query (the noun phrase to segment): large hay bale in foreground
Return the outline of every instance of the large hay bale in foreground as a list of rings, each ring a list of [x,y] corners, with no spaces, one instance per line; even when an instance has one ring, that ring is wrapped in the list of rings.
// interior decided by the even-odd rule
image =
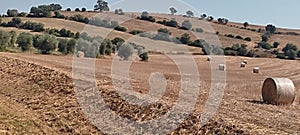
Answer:
[[[267,78],[264,82],[262,90],[262,95],[263,99],[265,102],[277,105],[290,105],[294,102],[295,98],[295,87],[293,83],[290,79],[286,78]]]
[[[255,67],[254,69],[253,67],[253,73],[257,73],[258,75],[259,71],[259,67]]]
[[[225,71],[226,67],[224,64],[219,64],[219,70],[224,71]]]

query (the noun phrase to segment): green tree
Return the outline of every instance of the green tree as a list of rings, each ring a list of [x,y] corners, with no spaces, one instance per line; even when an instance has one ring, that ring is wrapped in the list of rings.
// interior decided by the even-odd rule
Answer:
[[[19,18],[12,18],[12,20],[8,22],[7,26],[12,27],[19,27],[21,24],[22,20]]]
[[[67,53],[74,53],[75,51],[76,44],[76,40],[74,39],[70,39],[67,44]]]
[[[270,50],[272,47],[269,43],[265,42],[260,42],[258,45],[258,47],[264,48],[265,49]]]
[[[57,42],[58,44],[56,37],[52,35],[46,34],[45,35],[37,36],[37,40],[36,38],[34,45],[35,44],[38,50],[43,54],[49,54],[57,48]]]
[[[244,22],[243,26],[245,27],[245,28],[249,26],[249,23],[248,22]]]
[[[295,45],[288,43],[282,50],[285,54],[290,50],[297,51],[298,49]]]
[[[191,42],[191,38],[189,34],[185,33],[182,35],[181,36],[179,39],[179,41],[183,44],[189,44]]]
[[[189,20],[185,20],[182,24],[182,28],[187,30],[191,30],[192,28],[192,24]]]
[[[193,17],[194,15],[194,13],[190,10],[189,9],[186,13],[187,16],[189,17]]]
[[[170,10],[171,14],[173,15],[177,13],[177,10],[173,7],[171,7]]]
[[[13,47],[15,44],[17,39],[17,35],[15,31],[10,31],[10,37],[11,35],[9,46]]]
[[[7,12],[7,16],[10,17],[14,17],[18,16],[18,10],[16,9],[8,9]]]
[[[22,51],[26,51],[30,49],[30,48],[33,44],[33,36],[31,34],[27,33],[22,33],[18,36],[17,41],[17,43],[19,47],[20,47]]]
[[[296,59],[297,52],[294,50],[287,50],[289,51],[285,52],[285,55],[289,58],[287,59],[294,60]]]
[[[271,33],[269,34],[274,34],[276,31],[276,27],[274,25],[270,24],[268,24],[265,28],[267,32]]]
[[[277,48],[280,44],[279,42],[274,42],[273,44],[273,48]]]
[[[103,0],[97,0],[97,4],[95,5],[94,6],[94,10],[100,10],[100,12],[106,11],[110,11],[109,10],[108,2],[107,2]]]
[[[268,42],[268,41],[270,37],[268,34],[265,34],[261,36],[262,40],[262,42]]]
[[[40,5],[37,7],[32,7],[30,10],[30,16],[37,17],[50,17],[51,15],[52,7],[49,5]]]
[[[56,4],[52,3],[51,5],[50,3],[51,11],[55,11],[63,9],[61,8],[63,7],[59,4]]]
[[[297,55],[297,57],[300,57],[300,50],[298,50]]]
[[[142,62],[143,61],[148,61],[149,57],[148,58],[148,53],[146,52],[144,52],[139,55],[139,56]]]
[[[122,44],[124,45],[120,46],[118,53],[118,57],[119,56],[125,60],[126,60],[130,59],[128,58],[131,57],[134,51],[134,49],[132,45],[130,44]]]
[[[58,46],[58,51],[64,54],[67,54],[68,52],[67,48],[68,46],[68,40],[66,39],[59,39]]]
[[[11,36],[10,37],[10,33],[5,31],[0,30],[0,51],[4,51],[7,46],[9,45]]]

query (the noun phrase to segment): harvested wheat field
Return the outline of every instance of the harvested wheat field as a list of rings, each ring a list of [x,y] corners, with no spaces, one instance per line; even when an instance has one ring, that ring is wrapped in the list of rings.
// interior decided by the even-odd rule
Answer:
[[[210,122],[201,127],[200,124],[200,117],[209,94],[211,85],[211,73],[218,70],[218,66],[211,68],[210,63],[205,56],[193,56],[198,67],[200,79],[200,90],[193,113],[189,115],[187,119],[169,134],[299,134],[300,128],[300,101],[299,96],[300,78],[299,61],[287,61],[276,59],[262,59],[231,57],[225,57],[226,61],[226,85],[223,98],[217,111]],[[0,117],[0,134],[103,134],[103,132],[95,126],[87,119],[78,103],[72,80],[72,70],[73,56],[61,56],[28,54],[0,53],[0,74],[1,80],[0,107],[1,113],[6,117]],[[180,89],[180,77],[179,70],[171,59],[166,56],[152,54],[148,63],[144,63],[137,60],[133,62],[130,68],[130,82],[133,86],[133,90],[140,93],[147,94],[150,88],[148,79],[152,72],[160,72],[165,76],[167,84],[165,93],[160,101],[147,107],[141,108],[127,103],[119,97],[114,88],[111,77],[112,58],[98,59],[95,62],[95,73],[98,90],[103,97],[106,104],[116,113],[121,116],[132,120],[141,121],[151,120],[163,115],[176,103]],[[294,82],[296,89],[296,99],[292,106],[277,106],[265,104],[262,101],[261,90],[263,82],[267,77],[285,77],[289,78]],[[240,68],[240,62],[245,59],[248,59],[248,65],[244,68]],[[253,74],[252,69],[257,66],[260,67],[260,74]],[[86,61],[93,61],[93,59],[83,59]]]

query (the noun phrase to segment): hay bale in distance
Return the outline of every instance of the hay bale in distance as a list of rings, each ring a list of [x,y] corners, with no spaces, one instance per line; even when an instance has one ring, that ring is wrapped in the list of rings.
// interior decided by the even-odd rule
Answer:
[[[264,82],[262,90],[262,95],[264,102],[273,104],[278,105],[290,105],[294,102],[295,98],[295,87],[293,83],[290,79],[286,78],[267,78]]]
[[[225,71],[226,67],[224,64],[219,64],[219,70],[224,71]]]
[[[211,61],[212,59],[209,55],[207,58],[207,61]]]
[[[84,52],[80,51],[77,52],[77,57],[82,58],[86,57],[85,56]]]
[[[243,60],[243,63],[248,64],[248,61],[247,60]]]
[[[258,75],[259,71],[259,67],[255,67],[254,69],[253,67],[253,73],[257,73]]]
[[[241,68],[242,68],[246,67],[246,63],[242,62],[241,64]]]

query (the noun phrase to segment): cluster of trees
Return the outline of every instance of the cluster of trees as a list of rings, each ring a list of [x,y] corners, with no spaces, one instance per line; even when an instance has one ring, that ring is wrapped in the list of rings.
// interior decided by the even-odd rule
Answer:
[[[75,33],[71,32],[71,31],[64,28],[63,28],[59,30],[55,28],[50,28],[52,29],[46,29],[45,32],[51,35],[53,35],[59,37],[66,37],[78,39],[80,34],[79,32]]]
[[[28,16],[31,17],[51,17],[51,11],[55,11],[63,9],[61,8],[63,7],[59,4],[51,4],[49,5],[40,5],[37,7],[32,7],[30,10],[30,12]]]
[[[255,54],[253,50],[248,51],[247,49],[247,45],[243,44],[239,45],[241,44],[235,44],[231,47],[228,47],[224,48],[224,53],[225,55],[236,56],[242,56],[253,57]]]
[[[108,4],[109,3],[103,0],[97,0],[97,4],[95,5],[94,6],[94,10],[97,11],[99,10],[101,12],[105,11],[109,11],[110,10]]]
[[[171,27],[175,27],[175,28],[179,27],[178,23],[173,17],[173,19],[169,21],[165,20],[161,21],[157,21],[157,23],[167,26]]]
[[[226,24],[230,21],[228,19],[224,18],[218,18],[217,20],[219,24],[227,25]]]
[[[141,16],[137,17],[137,19],[144,20],[151,22],[156,22],[155,18],[152,16],[150,16],[148,12],[144,11],[145,12],[142,12]]]
[[[23,12],[19,13],[17,9],[8,9],[7,12],[7,17],[26,17],[27,15],[27,13]]]
[[[293,44],[288,43],[282,50],[283,53],[279,53],[279,52],[276,53],[276,57],[282,59],[286,59],[295,60],[297,56],[298,57],[300,58],[300,50],[298,50],[297,46],[296,46]]]
[[[7,23],[3,22],[2,24],[1,22],[1,26],[6,27],[15,27],[25,29],[31,30],[35,32],[41,32],[45,31],[44,24],[40,23],[33,22],[29,21],[26,21],[24,24],[20,18],[12,18],[12,20]]]

